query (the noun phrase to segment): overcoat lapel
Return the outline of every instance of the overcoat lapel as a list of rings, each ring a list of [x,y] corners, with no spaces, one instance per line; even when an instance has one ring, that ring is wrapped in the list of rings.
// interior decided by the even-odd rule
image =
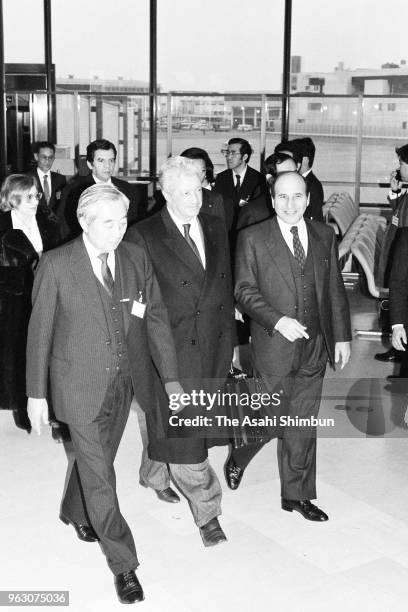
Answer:
[[[202,295],[206,291],[209,283],[214,277],[217,262],[219,258],[219,251],[218,244],[212,230],[208,225],[207,220],[201,215],[199,215],[199,220],[203,232],[206,263],[204,283],[202,284],[201,293]]]
[[[174,223],[169,214],[165,206],[160,213],[166,230],[165,234],[164,241],[180,260],[204,280],[204,269],[194,253]]]

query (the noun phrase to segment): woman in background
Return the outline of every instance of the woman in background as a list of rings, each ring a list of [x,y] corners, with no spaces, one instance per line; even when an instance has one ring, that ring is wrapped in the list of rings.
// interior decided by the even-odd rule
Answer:
[[[41,195],[38,191],[36,179],[32,176],[14,174],[7,177],[2,185],[0,193],[0,370],[0,408],[12,410],[16,425],[29,433],[31,429],[26,407],[27,403],[25,381],[25,357],[28,323],[31,312],[31,295],[34,272],[42,253],[57,246],[61,240],[60,230],[57,218],[46,206],[38,206]]]

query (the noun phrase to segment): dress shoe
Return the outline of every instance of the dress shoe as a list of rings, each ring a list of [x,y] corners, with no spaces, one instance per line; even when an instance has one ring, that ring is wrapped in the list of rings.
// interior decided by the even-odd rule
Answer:
[[[93,528],[90,526],[82,524],[78,524],[68,518],[64,515],[60,513],[60,520],[67,525],[70,524],[74,527],[78,537],[81,541],[90,542],[96,542],[100,540]]]
[[[225,477],[227,484],[230,489],[235,490],[239,487],[241,481],[244,473],[244,469],[236,465],[236,464],[231,454],[226,463],[225,468]]]
[[[170,487],[167,487],[166,489],[159,491],[160,490],[155,490],[157,497],[162,501],[164,501],[170,503],[176,503],[180,502],[180,498],[176,492]]]
[[[387,351],[383,353],[379,353],[375,354],[374,358],[379,361],[383,362],[387,362],[400,363],[401,361],[401,355],[399,351],[397,351],[393,348],[392,348]]]
[[[201,537],[203,541],[205,547],[213,546],[222,542],[227,541],[225,534],[222,529],[216,516],[203,526],[199,528]]]
[[[281,503],[282,509],[291,512],[295,510],[302,514],[302,516],[308,520],[322,522],[328,520],[328,516],[323,511],[313,504],[308,500],[290,500],[282,498]]]
[[[115,576],[115,585],[119,601],[128,604],[144,600],[144,595],[143,590],[138,580],[134,570],[128,570],[130,571],[123,572]]]

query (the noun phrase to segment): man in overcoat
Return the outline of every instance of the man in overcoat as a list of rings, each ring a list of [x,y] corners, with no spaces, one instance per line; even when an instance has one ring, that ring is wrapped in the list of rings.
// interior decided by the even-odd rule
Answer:
[[[161,211],[129,229],[125,239],[144,246],[151,258],[162,296],[168,312],[176,349],[180,382],[185,392],[203,389],[215,392],[223,383],[231,365],[233,310],[229,255],[225,224],[215,216],[200,213],[202,198],[201,181],[194,164],[186,158],[175,157],[167,160],[160,170],[159,178],[166,205]],[[212,434],[204,427],[176,426],[169,429],[169,410],[162,397],[160,414],[150,410],[146,414],[149,441],[148,457],[144,456],[140,474],[141,482],[157,491],[169,493],[169,475],[188,501],[205,546],[213,545],[226,539],[217,518],[221,513],[221,488],[217,477],[208,460],[208,438]],[[190,406],[179,415],[211,416],[204,406]]]

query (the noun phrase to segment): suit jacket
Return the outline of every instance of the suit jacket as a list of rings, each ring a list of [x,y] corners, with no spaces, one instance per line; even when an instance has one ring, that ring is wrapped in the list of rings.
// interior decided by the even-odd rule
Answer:
[[[226,221],[228,230],[235,231],[240,208],[239,203],[240,200],[247,200],[247,205],[251,205],[251,201],[260,198],[264,201],[264,205],[268,210],[272,209],[269,189],[264,175],[247,165],[246,173],[240,188],[239,192],[236,191],[233,179],[233,171],[228,169],[218,174],[215,181],[214,191],[220,193],[224,199],[226,211]]]
[[[66,177],[63,175],[52,171],[49,173],[51,178],[50,195],[50,199],[48,205],[54,213],[58,216],[58,210],[61,204],[62,191],[67,184]],[[34,170],[27,172],[27,174],[36,178],[38,186],[38,191],[42,194],[42,198],[40,201],[40,205],[47,206],[41,182],[36,168]]]
[[[28,331],[27,352],[27,396],[37,398],[47,397],[48,368],[50,373],[51,391],[55,413],[58,419],[69,424],[90,423],[97,415],[103,402],[111,374],[109,370],[111,363],[109,332],[91,263],[81,236],[77,239],[44,255],[36,273],[33,291],[33,308]],[[174,379],[178,377],[173,343],[166,313],[151,263],[145,251],[139,246],[121,243],[115,253],[116,274],[120,274],[123,295],[122,310],[127,345],[135,396],[140,405],[147,410],[154,406],[151,358],[163,379]],[[140,290],[146,297],[146,311],[143,319],[131,314],[133,301],[138,299]]]
[[[200,213],[198,217],[203,231],[206,257],[206,269],[204,270],[194,253],[174,223],[165,207],[160,212],[130,228],[124,238],[145,246],[150,255],[168,313],[175,344],[180,381],[185,391],[196,389],[216,390],[224,381],[230,367],[232,356],[233,299],[229,257],[225,225],[213,216]],[[185,448],[173,445],[171,440],[165,445],[155,447],[152,434],[153,427],[160,429],[160,424],[150,422],[148,417],[149,439],[149,455],[154,459],[172,463],[193,463],[203,460],[202,447],[196,452],[193,444],[186,444]],[[164,434],[168,415],[168,406],[162,401],[162,426]],[[188,428],[187,435],[193,431]]]
[[[392,210],[392,218],[385,231],[379,259],[376,281],[379,287],[388,287],[390,274],[394,258],[395,240],[399,229],[408,226],[408,191],[396,198],[389,200]]]
[[[309,204],[305,212],[304,216],[309,219],[324,222],[322,209],[324,202],[324,193],[322,185],[318,178],[314,174],[312,170],[305,178],[306,183],[308,187],[309,195]]]
[[[393,260],[391,267],[389,281],[389,295],[390,321],[391,325],[402,323],[407,327],[408,319],[408,226],[398,230],[394,243]]]
[[[239,232],[236,256],[236,275],[235,296],[239,306],[251,319],[252,345],[256,368],[263,373],[273,375],[288,375],[292,364],[295,346],[274,329],[277,322],[284,315],[297,319],[297,298],[288,249],[280,230],[276,216]],[[320,223],[306,220],[309,244],[313,260],[316,293],[318,304],[320,324],[330,362],[334,367],[334,348],[336,342],[351,340],[350,320],[348,302],[338,263],[338,256],[335,235],[332,229]]]
[[[80,235],[82,231],[77,219],[76,214],[79,198],[83,191],[96,183],[91,172],[89,175],[75,178],[67,184],[62,194],[61,213],[65,222],[69,229],[69,238],[74,238]],[[138,209],[145,197],[143,190],[137,185],[133,185],[119,178],[111,177],[112,184],[126,196],[129,198],[128,225],[131,225],[138,220]]]

